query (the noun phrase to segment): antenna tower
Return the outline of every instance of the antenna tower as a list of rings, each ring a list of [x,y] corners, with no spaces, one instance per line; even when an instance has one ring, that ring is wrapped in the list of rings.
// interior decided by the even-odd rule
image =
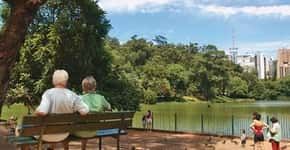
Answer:
[[[235,38],[236,38],[234,29],[232,29],[232,47],[230,48],[229,49],[231,56],[231,60],[235,63],[237,63],[237,59],[236,58],[238,53],[238,49],[235,45]]]

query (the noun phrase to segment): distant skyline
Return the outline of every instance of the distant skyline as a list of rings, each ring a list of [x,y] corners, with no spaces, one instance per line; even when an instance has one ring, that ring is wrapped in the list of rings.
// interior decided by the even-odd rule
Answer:
[[[110,36],[116,37],[121,41],[127,41],[132,35],[136,34],[150,40],[156,35],[163,35],[168,38],[169,42],[180,43],[196,42],[202,44],[215,44],[219,49],[227,51],[232,45],[232,31],[234,28],[236,39],[236,45],[239,49],[240,54],[261,52],[268,56],[276,57],[277,49],[284,47],[290,47],[290,0],[200,0],[113,0],[100,0],[99,4],[107,13],[107,18],[111,20],[113,28],[110,32]]]

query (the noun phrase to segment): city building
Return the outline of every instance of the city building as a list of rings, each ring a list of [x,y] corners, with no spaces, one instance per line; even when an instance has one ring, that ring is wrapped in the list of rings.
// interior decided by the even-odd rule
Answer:
[[[276,73],[275,75],[276,69],[276,61],[272,58],[271,57],[269,58],[266,57],[266,63],[265,61],[266,65],[266,79],[272,79],[276,77]]]
[[[248,54],[244,55],[238,55],[236,58],[236,64],[239,64],[245,71],[250,72],[254,70],[255,70],[255,60],[253,56]]]
[[[259,79],[266,79],[266,59],[262,53],[257,53],[255,56],[255,68],[257,72],[258,78]]]
[[[238,52],[236,51],[231,51],[229,57],[230,59],[233,63],[237,64],[237,60]]]
[[[232,53],[228,54],[228,58],[236,64],[240,65],[244,70],[245,71],[250,72],[254,71],[257,73],[258,79],[271,79],[276,77],[276,61],[272,59],[274,58],[264,56],[263,54],[259,52],[254,55],[248,54],[241,55],[237,55]]]
[[[284,77],[289,75],[290,73],[290,49],[284,48],[282,48],[278,50],[277,61],[277,79],[280,79]]]

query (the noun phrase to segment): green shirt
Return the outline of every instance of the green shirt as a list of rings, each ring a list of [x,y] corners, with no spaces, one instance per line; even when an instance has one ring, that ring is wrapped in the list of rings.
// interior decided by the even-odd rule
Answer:
[[[93,93],[89,93],[81,96],[82,101],[89,107],[89,111],[92,112],[104,112],[106,110],[110,110],[111,108],[110,104],[108,103],[104,97],[104,96],[97,94]],[[81,131],[73,133],[74,136],[85,138],[88,138],[96,136],[96,131]]]
[[[98,94],[94,94],[88,93],[89,94],[82,95],[81,98],[84,103],[88,105],[90,113],[91,112],[105,112],[103,111],[107,110],[111,109],[111,107],[109,103],[108,103],[104,97],[104,96]]]

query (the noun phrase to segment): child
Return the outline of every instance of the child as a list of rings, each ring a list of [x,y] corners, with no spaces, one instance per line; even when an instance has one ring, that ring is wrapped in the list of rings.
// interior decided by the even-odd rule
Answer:
[[[146,115],[143,115],[142,119],[142,123],[144,130],[146,127]]]
[[[241,135],[240,140],[241,138],[241,143],[242,147],[245,147],[246,141],[246,136],[245,131],[243,128],[241,131]]]

